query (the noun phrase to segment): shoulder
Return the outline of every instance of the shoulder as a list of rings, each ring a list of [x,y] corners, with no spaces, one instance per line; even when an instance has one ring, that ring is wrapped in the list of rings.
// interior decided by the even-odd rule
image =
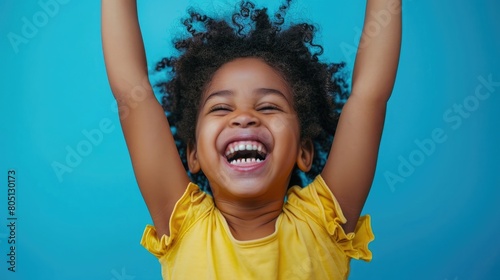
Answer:
[[[183,221],[187,218],[191,218],[215,206],[214,204],[212,196],[200,189],[200,187],[194,183],[190,182],[181,198],[177,201],[172,214],[171,223],[170,227],[175,226],[174,222],[179,220]]]
[[[371,227],[370,216],[364,216],[359,219],[355,231],[350,233],[346,233],[341,226],[347,221],[337,200],[321,176],[319,174],[312,183],[303,188],[296,186],[292,187],[288,193],[288,200],[285,206],[289,211],[293,212],[295,217],[306,216],[309,221],[313,221],[321,227],[323,232],[332,238],[332,241],[336,243],[346,256],[353,258],[367,260],[371,260],[371,252],[368,248],[368,244],[375,239]]]
[[[180,236],[198,220],[205,213],[209,212],[214,206],[213,200],[211,196],[199,188],[199,186],[191,182],[188,185],[183,195],[176,203],[169,222],[170,234],[161,236],[161,238],[158,237],[155,227],[150,225],[147,225],[140,243],[150,252],[154,255],[160,258],[169,250]]]
[[[319,202],[322,205],[326,203],[329,204],[338,204],[336,199],[333,194],[328,187],[326,183],[323,179],[321,175],[318,175],[313,181],[304,187],[296,186],[291,187],[288,191],[287,196],[287,203],[291,204],[295,204],[312,203],[317,207]]]

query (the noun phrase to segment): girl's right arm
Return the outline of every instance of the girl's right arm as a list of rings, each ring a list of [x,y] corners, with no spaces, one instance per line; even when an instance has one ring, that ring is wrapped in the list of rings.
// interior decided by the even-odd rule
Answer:
[[[122,129],[130,155],[136,179],[151,216],[159,238],[164,234],[169,235],[169,219],[176,202],[182,195],[189,182],[188,177],[180,159],[165,113],[153,94],[152,88],[149,82],[144,47],[138,21],[136,0],[102,0],[102,38],[104,55],[108,78],[114,96],[118,104]]]

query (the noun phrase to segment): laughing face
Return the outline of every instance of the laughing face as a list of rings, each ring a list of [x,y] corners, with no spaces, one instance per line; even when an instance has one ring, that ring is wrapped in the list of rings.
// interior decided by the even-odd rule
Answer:
[[[239,58],[223,65],[217,70],[202,96],[196,128],[196,143],[188,147],[188,161],[191,172],[203,171],[207,178],[215,198],[226,199],[234,199],[261,200],[282,198],[286,192],[292,171],[296,165],[304,171],[310,169],[313,153],[312,144],[308,141],[301,141],[298,117],[293,106],[293,97],[289,87],[279,72],[258,58]]]

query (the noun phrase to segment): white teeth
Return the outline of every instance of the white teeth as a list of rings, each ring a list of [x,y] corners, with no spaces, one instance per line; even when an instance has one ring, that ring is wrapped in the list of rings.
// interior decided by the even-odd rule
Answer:
[[[235,164],[250,163],[260,162],[264,161],[258,158],[257,157],[265,156],[266,148],[262,144],[254,141],[242,141],[238,142],[234,142],[228,145],[225,155],[228,159],[235,157],[235,153],[242,151],[255,151],[260,153],[256,155],[256,158],[247,158],[233,159],[228,163],[235,165]]]
[[[236,144],[238,145],[230,146],[227,153],[231,154],[238,151],[248,150],[249,151],[254,151],[256,150],[260,152],[264,149],[262,145],[258,144]]]
[[[242,158],[244,159],[239,159],[231,161],[230,164],[235,165],[246,163],[253,163],[257,162],[257,163],[262,161],[263,160],[252,158]]]

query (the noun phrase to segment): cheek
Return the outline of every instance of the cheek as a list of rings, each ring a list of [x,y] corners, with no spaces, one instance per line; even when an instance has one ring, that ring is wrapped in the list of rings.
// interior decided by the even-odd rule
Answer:
[[[300,137],[300,132],[299,121],[296,115],[290,115],[282,118],[276,118],[271,120],[269,125],[273,132],[276,133],[281,134],[285,134],[289,137],[293,137],[298,138]]]
[[[202,120],[202,121],[197,122],[196,129],[196,139],[198,143],[200,140],[204,140],[208,138],[212,139],[216,137],[218,134],[220,129],[220,125],[218,122]]]
[[[202,121],[197,122],[196,131],[196,142],[199,159],[203,161],[205,155],[209,154],[213,152],[217,153],[216,147],[216,143],[217,137],[220,132],[220,126],[217,122],[201,120]]]
[[[287,128],[287,123],[288,123],[286,119],[278,118],[274,118],[276,119],[272,119],[270,123],[270,127],[272,130],[273,131],[277,133],[281,133],[285,131]]]

